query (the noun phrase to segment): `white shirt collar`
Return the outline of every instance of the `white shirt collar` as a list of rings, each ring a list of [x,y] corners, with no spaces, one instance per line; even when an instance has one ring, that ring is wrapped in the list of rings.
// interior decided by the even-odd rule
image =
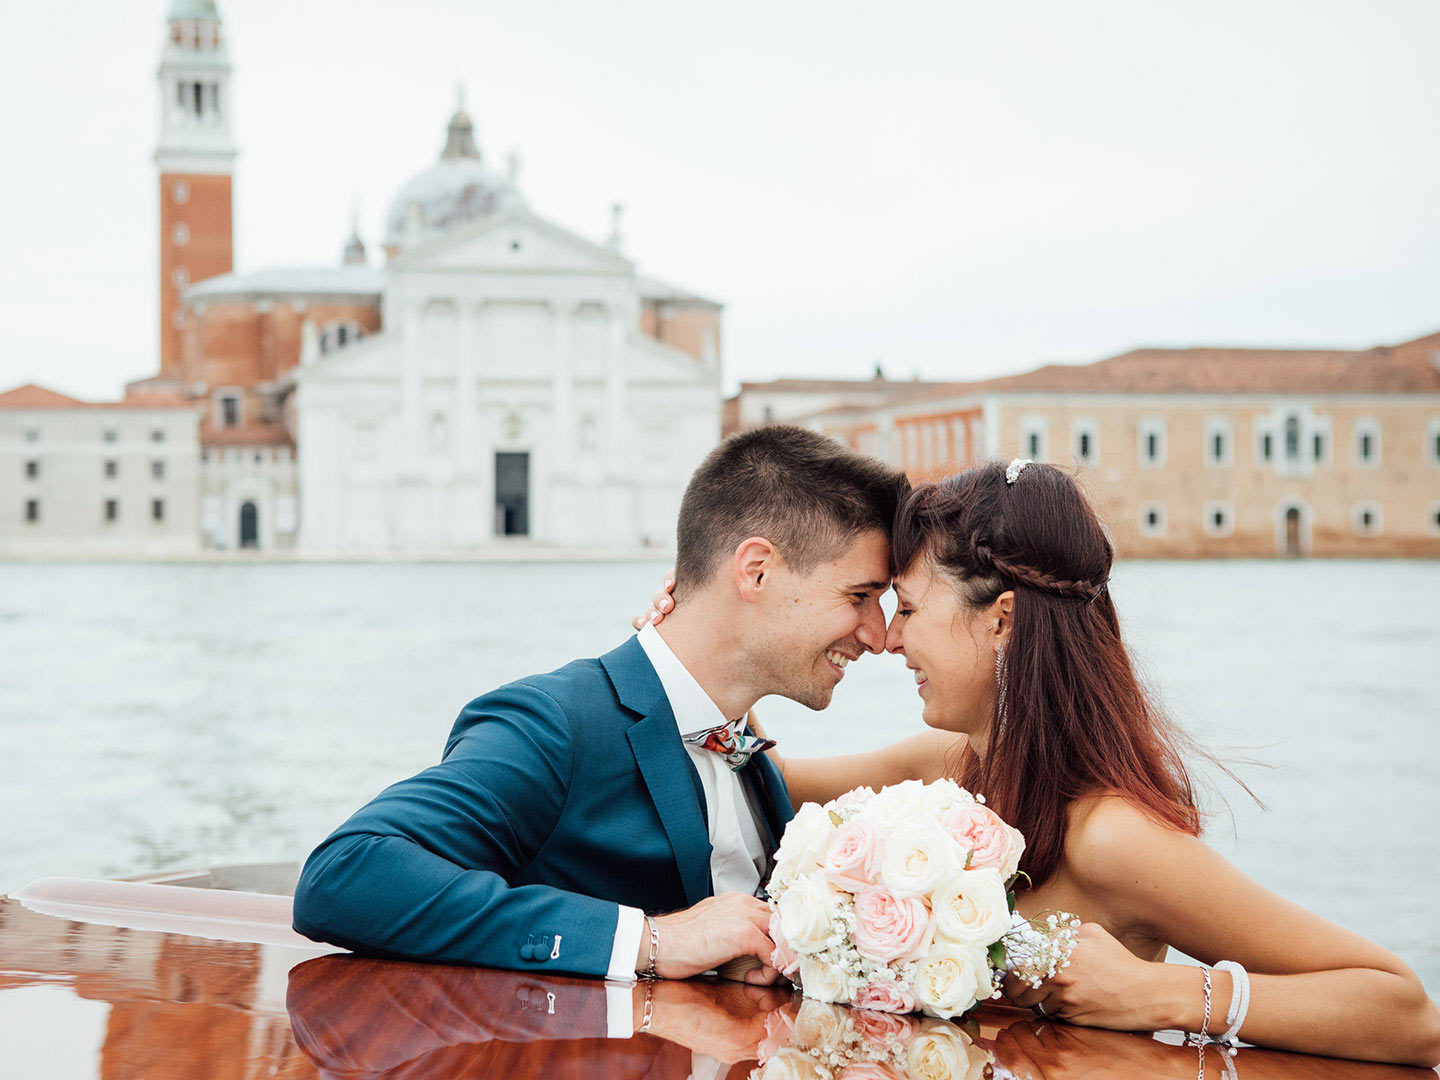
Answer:
[[[637,635],[638,641],[654,668],[672,708],[679,731],[682,736],[709,729],[728,722],[726,717],[672,651],[652,624],[647,624]]]

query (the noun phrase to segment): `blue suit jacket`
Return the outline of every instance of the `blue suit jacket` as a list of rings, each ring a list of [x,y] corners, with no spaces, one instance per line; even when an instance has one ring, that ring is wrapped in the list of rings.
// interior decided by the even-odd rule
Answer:
[[[704,794],[658,677],[635,637],[599,659],[579,660],[549,674],[528,677],[475,699],[459,714],[440,764],[382,791],[313,851],[302,871],[294,900],[294,928],[314,939],[377,955],[600,976],[607,972],[621,904],[656,913],[689,907],[712,893]],[[775,765],[759,754],[744,768],[762,803],[761,837],[772,852],[793,812],[784,782]]]

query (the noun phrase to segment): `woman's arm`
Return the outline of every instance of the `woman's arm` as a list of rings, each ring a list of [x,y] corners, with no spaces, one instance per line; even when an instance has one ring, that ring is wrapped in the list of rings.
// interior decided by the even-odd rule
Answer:
[[[957,776],[969,751],[967,736],[942,731],[928,730],[877,750],[849,755],[819,758],[783,758],[770,750],[771,758],[782,772],[796,810],[805,802],[823,803],[856,787],[868,786],[874,789],[912,779],[930,782],[946,776]]]
[[[1413,971],[1387,950],[1284,899],[1257,884],[1197,838],[1157,824],[1136,807],[1120,798],[1103,798],[1077,817],[1075,833],[1065,850],[1065,870],[1116,926],[1139,930],[1209,965],[1228,959],[1240,962],[1251,975],[1251,1003],[1239,1037],[1247,1042],[1287,1050],[1432,1067],[1440,1063],[1440,1014]],[[1140,961],[1099,927],[1087,927],[1069,967],[1044,987],[1018,999],[1024,1005],[1038,996],[1052,1014],[1058,1007],[1066,1019],[1093,1026],[1199,1031],[1203,1020],[1203,979],[1191,966]],[[1222,1033],[1233,984],[1228,972],[1213,972],[1211,1035]],[[1352,863],[1334,863],[1337,889],[1356,871]]]

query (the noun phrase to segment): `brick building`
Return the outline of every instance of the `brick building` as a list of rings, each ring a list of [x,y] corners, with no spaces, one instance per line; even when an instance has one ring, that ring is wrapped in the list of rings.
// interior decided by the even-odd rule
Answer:
[[[981,460],[1025,457],[1073,468],[1105,520],[1120,553],[1130,556],[1440,556],[1440,337],[1439,333],[1397,345],[1359,351],[1223,348],[1138,350],[1088,365],[1052,365],[1017,375],[939,388],[898,390],[884,402],[832,406],[803,421],[838,439],[903,467],[914,480],[940,478]]]

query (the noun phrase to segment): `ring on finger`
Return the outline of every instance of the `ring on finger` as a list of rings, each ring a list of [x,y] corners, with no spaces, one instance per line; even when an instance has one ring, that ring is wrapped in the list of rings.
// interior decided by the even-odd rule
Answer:
[[[1035,1003],[1031,1008],[1035,1011],[1042,1017],[1049,1018],[1051,1014],[1046,1009],[1043,1000]]]

